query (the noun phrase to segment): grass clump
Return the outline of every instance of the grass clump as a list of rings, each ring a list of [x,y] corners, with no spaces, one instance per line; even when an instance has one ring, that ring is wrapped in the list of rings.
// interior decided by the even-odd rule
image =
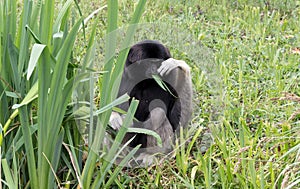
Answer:
[[[112,171],[112,166],[115,162],[113,156],[122,150],[119,146],[133,117],[138,102],[134,100],[129,109],[122,128],[116,137],[115,141],[107,151],[101,151],[100,147],[103,142],[109,115],[114,104],[124,101],[124,97],[114,102],[116,96],[110,96],[106,94],[116,94],[117,87],[112,87],[115,83],[125,61],[125,55],[128,51],[127,45],[131,40],[135,27],[129,28],[125,38],[123,50],[116,60],[118,64],[112,70],[114,61],[110,56],[115,56],[115,46],[116,36],[112,35],[108,39],[107,46],[104,53],[107,58],[103,74],[100,108],[98,111],[94,110],[93,99],[83,102],[91,107],[88,113],[89,120],[97,119],[97,127],[95,131],[90,130],[91,135],[86,148],[83,144],[85,136],[81,131],[82,127],[76,125],[77,121],[72,112],[74,103],[78,103],[76,96],[71,93],[79,94],[77,90],[89,87],[84,81],[91,79],[95,73],[93,66],[95,46],[95,24],[89,34],[89,39],[85,39],[85,25],[87,21],[72,15],[72,11],[77,11],[80,16],[81,12],[77,1],[68,0],[63,2],[61,9],[55,13],[55,1],[39,1],[25,0],[18,3],[22,8],[17,7],[17,1],[2,0],[0,11],[1,28],[0,33],[0,65],[1,71],[0,93],[1,103],[0,107],[1,113],[0,121],[1,129],[1,165],[3,171],[1,175],[1,187],[6,188],[57,188],[68,187],[90,188],[109,187],[114,181],[121,169],[132,156],[136,149],[127,155],[117,168]],[[108,14],[108,25],[107,34],[117,28],[118,1],[109,1],[107,6]],[[82,31],[86,52],[80,65],[77,65],[72,56],[75,48],[75,40]],[[140,1],[132,17],[131,25],[138,22],[143,11],[144,1]],[[85,100],[83,95],[79,95],[80,100]],[[101,164],[100,169],[96,165]]]

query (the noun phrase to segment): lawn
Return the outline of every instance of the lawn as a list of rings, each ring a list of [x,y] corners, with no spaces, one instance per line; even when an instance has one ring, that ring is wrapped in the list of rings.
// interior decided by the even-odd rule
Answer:
[[[77,3],[72,0],[60,1],[48,1],[44,4],[34,3],[30,0],[18,1],[0,0],[0,123],[2,134],[0,139],[1,149],[1,188],[170,188],[300,188],[300,1],[296,0],[251,1],[245,0],[199,1],[195,0],[111,1],[82,0]],[[122,151],[120,144],[133,115],[128,113],[126,117],[127,122],[117,135],[111,148],[106,149],[104,142],[107,122],[113,106],[126,100],[127,97],[115,100],[120,73],[129,47],[133,44],[144,39],[159,40],[169,48],[174,58],[185,60],[191,68],[194,92],[193,97],[194,111],[189,127],[181,131],[176,141],[174,152],[164,161],[148,167],[130,168],[124,167],[133,154],[128,154],[120,164],[115,164],[115,156]],[[129,112],[135,111],[137,102],[133,102]]]

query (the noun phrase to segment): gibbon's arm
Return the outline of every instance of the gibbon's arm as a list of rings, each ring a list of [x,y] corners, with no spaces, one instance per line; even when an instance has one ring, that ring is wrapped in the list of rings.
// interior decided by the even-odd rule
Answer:
[[[175,119],[180,119],[180,125],[184,127],[187,126],[188,123],[190,119],[192,112],[192,94],[193,94],[191,77],[190,72],[190,68],[186,63],[186,62],[182,60],[178,60],[171,58],[170,58],[160,64],[162,65],[157,70],[160,75],[164,78],[166,78],[166,80],[176,91],[180,100],[181,101],[176,101],[171,111],[171,115],[174,119],[169,121],[171,122],[172,124]],[[180,118],[178,118],[178,114],[180,111]]]
[[[190,88],[191,88],[191,86],[190,67],[186,64],[186,62],[182,60],[178,60],[171,58],[169,58],[161,63],[161,65],[157,70],[157,71],[162,77],[167,78],[166,82],[168,82],[174,87],[177,92],[178,93],[182,93],[183,91],[187,92],[186,90]]]

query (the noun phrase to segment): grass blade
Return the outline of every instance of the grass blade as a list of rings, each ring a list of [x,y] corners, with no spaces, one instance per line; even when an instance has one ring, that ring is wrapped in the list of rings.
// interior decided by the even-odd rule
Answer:
[[[54,23],[53,28],[53,33],[61,32],[60,31],[60,26],[63,18],[68,11],[68,9],[69,9],[71,5],[74,0],[67,0],[64,4],[60,11],[59,12],[59,13]]]
[[[32,49],[29,61],[27,75],[27,79],[28,81],[30,77],[33,72],[33,71],[36,66],[37,62],[46,46],[47,45],[39,44],[34,44],[32,48]]]
[[[14,179],[10,169],[9,167],[6,159],[2,159],[1,164],[2,164],[2,168],[4,173],[6,183],[5,183],[8,187],[9,188],[13,189],[15,188],[19,188],[16,186],[18,186]]]
[[[18,59],[17,59],[19,55],[18,49],[16,47],[13,43],[13,40],[11,35],[9,35],[8,38],[8,51],[11,69],[13,74],[13,83],[15,84],[16,90],[16,91],[21,92],[20,89],[20,84],[21,80],[20,78],[20,74],[17,68],[18,68]]]
[[[30,182],[31,188],[36,189],[38,189],[39,188],[36,165],[35,156],[33,147],[32,138],[30,131],[30,127],[28,117],[27,106],[23,106],[19,108],[20,120],[22,127],[22,134],[23,132],[25,146],[27,159],[28,165],[28,169],[30,180]]]
[[[149,135],[154,137],[154,139],[155,137],[157,141],[157,145],[160,147],[162,147],[162,141],[160,136],[154,131],[147,129],[141,128],[137,128],[131,127],[130,129],[129,127],[127,132],[136,133]]]

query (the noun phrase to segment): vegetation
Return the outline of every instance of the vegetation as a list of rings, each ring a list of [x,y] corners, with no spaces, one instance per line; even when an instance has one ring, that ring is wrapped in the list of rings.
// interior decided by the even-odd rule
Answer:
[[[0,0],[0,124],[2,133],[0,137],[1,151],[1,181],[3,188],[178,188],[300,188],[300,182],[300,95],[299,91],[300,75],[300,1],[249,1],[245,0],[201,1],[192,0],[186,1],[122,1],[110,0],[105,2],[82,0],[38,1],[26,0],[22,1]],[[110,129],[106,127],[113,106],[127,100],[127,96],[115,99],[126,54],[130,45],[142,39],[157,39],[167,45],[175,58],[185,60],[192,68],[194,91],[194,114],[189,129],[181,131],[176,142],[174,153],[167,159],[159,164],[143,168],[123,168],[136,150],[135,148],[122,161],[115,165],[117,155],[124,149],[119,145],[133,117],[137,102],[133,103],[126,117],[125,123],[109,149],[105,148],[105,131]]]

